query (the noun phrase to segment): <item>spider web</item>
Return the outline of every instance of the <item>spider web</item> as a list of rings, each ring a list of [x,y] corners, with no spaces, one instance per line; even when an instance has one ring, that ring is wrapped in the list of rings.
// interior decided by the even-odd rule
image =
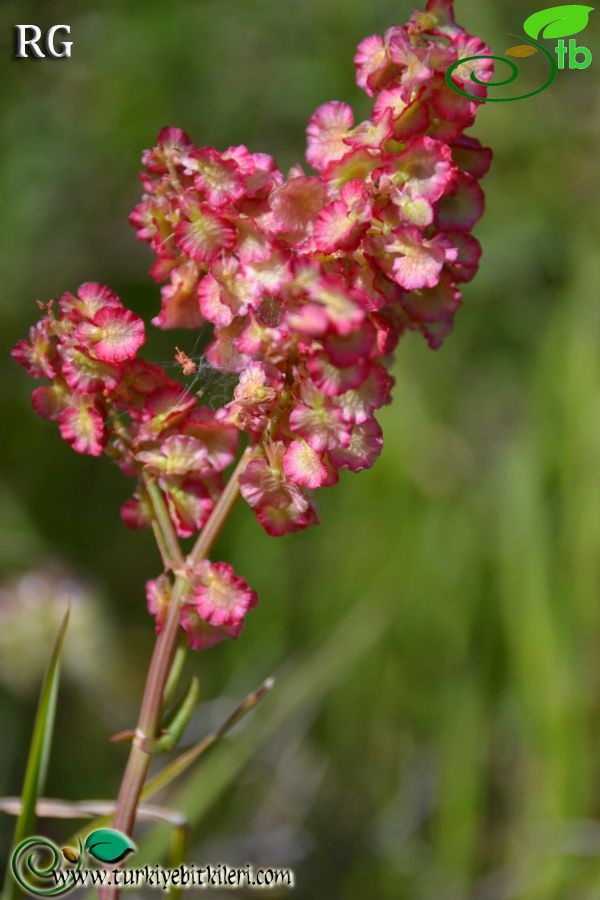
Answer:
[[[203,405],[215,409],[221,407],[231,400],[238,378],[236,374],[213,367],[208,361],[203,351],[212,336],[212,330],[206,322],[199,330],[193,343],[188,349],[185,345],[181,347],[186,354],[196,365],[196,372],[186,377],[182,386],[182,392],[177,403],[187,395],[195,395],[199,397]],[[181,365],[172,358],[158,362],[171,374],[178,374],[181,378]]]

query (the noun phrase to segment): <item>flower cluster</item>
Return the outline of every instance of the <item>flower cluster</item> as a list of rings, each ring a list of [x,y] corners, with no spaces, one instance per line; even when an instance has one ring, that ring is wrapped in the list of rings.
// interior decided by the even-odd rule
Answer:
[[[126,523],[136,528],[152,521],[143,479],[154,478],[163,491],[176,535],[187,537],[202,529],[223,486],[221,473],[235,458],[240,431],[251,446],[250,460],[239,477],[241,493],[268,534],[280,535],[318,522],[313,490],[336,483],[341,469],[357,471],[371,466],[382,449],[382,432],[374,414],[389,401],[393,381],[388,369],[398,339],[406,329],[420,331],[434,349],[450,331],[461,300],[460,285],[475,276],[481,251],[471,231],[484,209],[479,180],[488,169],[492,153],[463,132],[473,123],[478,103],[454,93],[445,83],[445,72],[456,60],[489,52],[482,42],[466,34],[454,21],[451,0],[429,0],[426,12],[415,12],[406,25],[363,40],[355,56],[358,85],[374,100],[370,119],[355,125],[350,106],[337,100],[319,107],[308,122],[307,161],[317,174],[307,174],[298,164],[285,177],[270,156],[237,145],[221,152],[211,147],[196,147],[180,128],[163,128],[155,147],[143,153],[143,197],[130,216],[139,238],[148,243],[156,256],[150,275],[161,285],[161,308],[153,323],[163,329],[213,326],[206,362],[238,377],[231,399],[216,411],[203,406],[160,368],[136,356],[144,338],[143,323],[107,288],[90,283],[52,305],[13,354],[33,375],[53,382],[34,391],[34,406],[41,415],[57,421],[62,435],[78,452],[97,455],[105,451],[138,480],[138,490],[121,510]],[[193,646],[207,646],[225,636],[236,636],[256,597],[225,563],[203,563],[192,572],[193,590],[180,618]],[[468,81],[473,69],[483,82],[491,77],[490,60],[465,62],[454,70],[454,81],[483,97],[486,90]],[[170,590],[165,576],[148,583],[148,603],[160,629]],[[195,362],[178,349],[177,357],[186,373],[195,372]]]
[[[117,296],[104,285],[89,283],[81,285],[76,294],[67,293],[43,307],[42,319],[30,329],[29,341],[21,340],[13,350],[13,357],[35,378],[51,380],[51,384],[35,388],[32,399],[35,410],[44,418],[57,422],[61,436],[78,452],[94,456],[104,453],[117,462],[124,473],[139,480],[134,496],[122,506],[122,517],[130,527],[137,528],[151,524],[153,513],[145,487],[148,478],[154,479],[162,490],[175,533],[185,539],[201,530],[223,488],[223,471],[234,461],[237,452],[238,432],[231,426],[217,420],[215,411],[201,405],[161,368],[136,357],[145,337],[143,321],[124,307]],[[193,575],[195,608],[202,611],[203,621],[187,605],[182,612],[182,625],[188,632],[192,646],[209,646],[225,636],[238,636],[245,611],[255,604],[257,598],[225,564],[216,563],[210,571],[204,568]],[[148,588],[149,605],[161,625],[157,589]]]
[[[13,356],[33,377],[50,379],[52,384],[34,389],[33,406],[42,417],[57,422],[62,437],[78,452],[95,456],[105,453],[116,461],[125,474],[140,478],[140,490],[123,507],[122,516],[130,527],[142,527],[151,523],[151,513],[142,488],[143,476],[155,477],[164,493],[175,531],[181,537],[188,537],[202,528],[223,486],[222,472],[235,458],[239,438],[234,428],[217,420],[215,411],[202,406],[176,382],[169,378],[164,369],[136,357],[145,337],[143,321],[123,306],[118,296],[102,284],[86,283],[75,294],[67,293],[44,307],[43,318],[30,330],[29,341],[20,341],[13,350]]]
[[[235,426],[257,444],[256,456],[241,478],[242,493],[268,533],[278,535],[317,521],[311,490],[335,483],[342,467],[356,471],[371,466],[382,448],[382,435],[374,413],[389,401],[392,379],[385,367],[400,335],[406,329],[418,329],[435,348],[449,332],[460,301],[460,284],[474,277],[481,248],[470,232],[484,210],[479,178],[487,171],[492,153],[462,132],[473,123],[477,102],[457,95],[445,84],[444,71],[459,58],[488,50],[482,42],[465,34],[453,20],[450,2],[434,0],[425,13],[416,12],[406,26],[363,40],[355,56],[358,83],[374,101],[371,119],[355,125],[351,108],[341,101],[328,102],[315,111],[308,125],[307,161],[318,173],[311,176],[296,165],[285,179],[272,158],[237,145],[223,152],[194,146],[186,134],[172,127],[161,131],[157,146],[143,154],[145,195],[130,217],[139,235],[157,255],[150,274],[163,285],[161,310],[154,323],[164,328],[212,323],[214,338],[206,354],[210,364],[240,376],[231,402],[218,412],[219,420]],[[475,65],[468,62],[454,71],[457,84],[465,83]],[[481,81],[491,76],[489,59],[475,64]]]

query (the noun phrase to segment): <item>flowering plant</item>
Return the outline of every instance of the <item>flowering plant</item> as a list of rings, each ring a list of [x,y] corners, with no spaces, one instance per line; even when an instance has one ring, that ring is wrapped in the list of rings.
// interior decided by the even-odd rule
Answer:
[[[176,348],[175,358],[185,376],[195,376],[200,363],[234,376],[232,397],[216,408],[139,354],[145,339],[145,324],[106,286],[90,282],[41,306],[42,317],[12,354],[31,375],[47,382],[33,391],[33,407],[42,417],[57,423],[62,438],[78,453],[109,456],[135,485],[120,514],[128,527],[152,527],[162,556],[163,573],[146,584],[148,608],[155,620],[157,639],[114,820],[114,827],[131,834],[150,761],[158,746],[166,686],[181,630],[194,650],[207,648],[226,638],[237,638],[258,596],[227,562],[209,560],[212,545],[240,494],[268,534],[278,536],[319,522],[314,490],[336,484],[341,468],[357,472],[374,464],[384,441],[375,412],[390,401],[393,379],[389,371],[395,346],[405,330],[419,331],[433,349],[450,333],[461,299],[461,286],[475,275],[482,249],[471,231],[483,212],[484,198],[479,181],[490,166],[491,151],[463,132],[474,123],[478,102],[455,94],[445,83],[445,71],[459,59],[489,52],[480,40],[466,34],[453,18],[452,0],[428,0],[426,12],[415,11],[407,24],[361,41],[355,56],[358,84],[374,102],[370,118],[355,125],[351,107],[337,100],[321,105],[309,120],[306,158],[316,175],[296,165],[284,176],[271,156],[236,145],[224,151],[196,146],[180,128],[163,128],[154,147],[143,154],[143,195],[129,221],[155,254],[150,276],[161,285],[161,308],[151,323],[162,329],[212,327],[212,339],[201,361]],[[485,87],[469,80],[473,71],[484,84],[491,76],[490,60],[471,61],[455,68],[453,78],[484,99]],[[194,537],[196,542],[186,554],[179,540]]]

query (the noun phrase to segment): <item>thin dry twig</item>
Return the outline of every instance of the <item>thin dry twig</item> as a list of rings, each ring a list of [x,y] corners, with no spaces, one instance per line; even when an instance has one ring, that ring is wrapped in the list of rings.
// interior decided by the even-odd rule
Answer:
[[[36,815],[41,818],[66,819],[93,818],[99,816],[109,816],[113,814],[116,806],[115,802],[99,800],[76,801],[72,802],[51,798],[38,798],[36,805]],[[176,828],[186,827],[187,822],[185,816],[178,812],[158,805],[144,804],[138,808],[138,815],[143,820],[164,822]],[[18,816],[22,807],[21,798],[16,796],[0,797],[0,811],[9,815]]]

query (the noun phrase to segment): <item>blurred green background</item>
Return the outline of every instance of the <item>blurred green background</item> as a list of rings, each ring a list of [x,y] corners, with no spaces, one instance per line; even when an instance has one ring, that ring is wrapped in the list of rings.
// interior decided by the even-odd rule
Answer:
[[[174,793],[194,824],[187,860],[293,866],[298,900],[509,900],[598,900],[600,889],[600,273],[598,234],[600,128],[599,23],[595,13],[580,40],[598,56],[587,71],[562,71],[549,91],[521,103],[486,104],[474,132],[496,155],[486,182],[487,213],[476,230],[485,250],[479,275],[467,289],[455,332],[441,351],[432,354],[415,335],[403,339],[397,356],[395,402],[382,413],[386,448],[375,468],[320,494],[321,527],[279,540],[266,537],[246,508],[239,507],[216,549],[260,592],[261,604],[249,617],[243,638],[194,657],[188,666],[202,681],[203,702],[185,740],[199,739],[268,674],[283,671],[275,689],[256,713]],[[37,317],[35,299],[47,299],[88,279],[106,282],[147,319],[158,310],[158,290],[146,274],[152,259],[126,222],[138,194],[139,155],[165,123],[181,125],[199,145],[240,143],[276,154],[282,168],[303,157],[305,121],[317,105],[331,98],[347,100],[364,116],[369,104],[354,85],[353,50],[362,37],[408,18],[409,0],[294,0],[179,0],[175,4],[3,0],[0,18],[2,100],[0,155],[0,303],[2,428],[0,494],[0,794],[19,793],[42,664],[66,593],[76,596],[47,794],[72,799],[115,796],[127,749],[107,743],[108,735],[133,724],[153,637],[142,586],[161,566],[150,534],[128,532],[117,513],[131,486],[107,461],[76,456],[30,408],[31,381],[8,357],[9,349]],[[457,0],[458,20],[502,53],[536,5]],[[71,60],[12,61],[12,25],[70,23],[74,46]],[[153,359],[171,359],[175,343],[189,350],[193,334],[154,334],[148,350]],[[168,835],[162,828],[145,836],[152,861],[164,860]],[[69,824],[44,822],[41,829],[61,841],[69,835]],[[1,816],[0,838],[3,866],[13,822]]]

